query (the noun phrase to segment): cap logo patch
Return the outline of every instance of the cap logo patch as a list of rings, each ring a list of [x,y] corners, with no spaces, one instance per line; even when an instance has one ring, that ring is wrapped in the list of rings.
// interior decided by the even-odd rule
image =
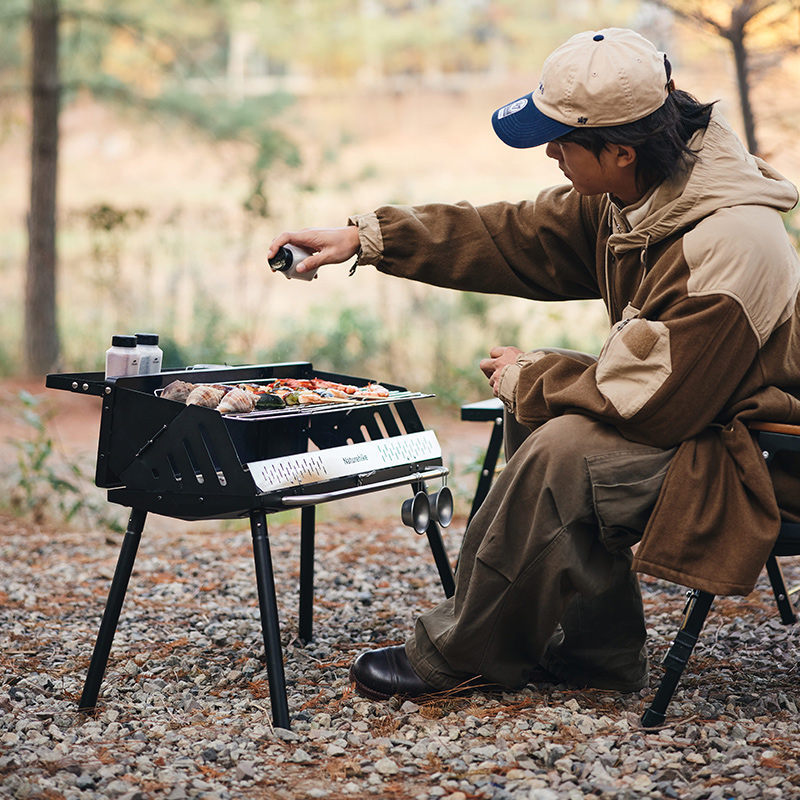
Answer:
[[[521,98],[501,108],[497,113],[497,118],[502,119],[520,111],[528,104],[528,98]]]
[[[584,116],[582,116],[577,119],[577,124],[582,125],[584,125],[588,123],[588,118]]]

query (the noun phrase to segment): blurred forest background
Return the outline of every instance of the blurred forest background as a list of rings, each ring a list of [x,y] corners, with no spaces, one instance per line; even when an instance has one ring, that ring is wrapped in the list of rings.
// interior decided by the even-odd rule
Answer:
[[[348,265],[326,267],[310,285],[271,274],[264,261],[268,243],[280,230],[344,224],[349,215],[390,203],[519,201],[562,179],[542,150],[514,151],[493,135],[489,119],[494,108],[533,89],[545,55],[574,32],[610,26],[635,27],[670,55],[677,85],[718,104],[748,145],[796,183],[800,178],[797,3],[744,0],[641,2],[635,0],[48,0],[1,0],[0,22],[0,376],[40,374],[49,370],[100,370],[113,333],[159,332],[167,366],[308,359],[317,367],[434,391],[447,404],[479,399],[487,392],[476,363],[493,344],[572,347],[597,352],[609,325],[600,302],[541,304],[439,290],[379,275],[369,266],[348,277]],[[32,131],[36,98],[57,100],[57,140],[45,142],[45,152],[58,153],[53,264],[29,235],[40,227],[36,184],[31,192]],[[31,294],[30,276],[52,271],[52,306]],[[42,331],[46,342],[32,353],[28,339]]]

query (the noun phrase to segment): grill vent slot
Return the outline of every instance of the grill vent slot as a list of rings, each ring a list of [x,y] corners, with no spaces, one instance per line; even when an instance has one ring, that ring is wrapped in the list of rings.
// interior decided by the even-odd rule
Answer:
[[[381,419],[376,415],[374,415],[364,420],[360,427],[361,432],[365,435],[362,441],[373,441],[388,438],[386,431]]]
[[[182,476],[180,472],[173,456],[169,453],[167,453],[167,459],[174,478],[176,482],[182,482]]]
[[[220,485],[223,487],[227,485],[227,480],[223,470],[220,464],[220,459],[216,456],[209,433],[204,425],[199,425],[198,428],[200,436]]]
[[[183,439],[182,443],[189,462],[198,484],[204,484],[205,479],[196,459],[190,443],[188,439]]]

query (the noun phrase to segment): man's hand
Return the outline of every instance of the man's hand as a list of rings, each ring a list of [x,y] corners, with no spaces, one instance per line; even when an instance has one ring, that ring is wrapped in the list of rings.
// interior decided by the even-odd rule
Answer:
[[[524,352],[518,348],[513,346],[495,346],[490,350],[489,357],[480,361],[480,368],[489,380],[489,383],[493,390],[494,395],[498,397],[498,385],[501,371],[504,367],[515,363],[517,358]]]
[[[304,272],[326,264],[336,264],[345,262],[359,251],[359,238],[357,226],[347,226],[339,228],[306,229],[294,232],[283,232],[274,238],[267,252],[268,259],[273,257],[281,246],[289,243],[310,250],[313,254],[304,260],[297,268],[297,272]]]

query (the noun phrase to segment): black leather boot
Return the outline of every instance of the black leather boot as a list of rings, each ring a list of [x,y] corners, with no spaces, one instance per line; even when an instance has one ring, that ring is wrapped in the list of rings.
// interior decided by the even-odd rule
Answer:
[[[386,700],[395,695],[410,697],[418,697],[435,693],[438,691],[422,680],[415,672],[409,662],[403,645],[382,648],[360,654],[350,668],[350,678],[359,694],[374,700]]]

